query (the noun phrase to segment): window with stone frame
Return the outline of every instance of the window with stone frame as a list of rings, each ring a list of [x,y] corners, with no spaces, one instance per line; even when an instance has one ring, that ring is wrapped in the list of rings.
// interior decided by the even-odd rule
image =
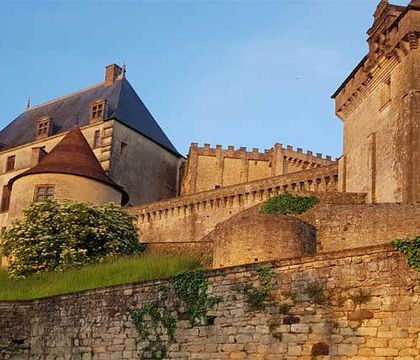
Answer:
[[[380,102],[379,106],[379,110],[381,110],[387,106],[391,101],[391,81],[389,78],[388,80],[384,82],[381,86],[379,90],[380,92],[379,100]]]
[[[8,186],[4,184],[3,188],[0,207],[0,212],[6,212],[9,210],[10,202],[10,190]]]
[[[14,170],[15,166],[15,164],[16,156],[14,155],[7,157],[6,164],[6,172],[13,170]]]
[[[50,136],[51,132],[51,123],[52,125],[51,118],[49,117],[43,117],[39,119],[37,123],[37,139],[41,139]]]
[[[95,130],[94,134],[93,147],[93,148],[97,148],[101,146],[101,141],[100,130]]]
[[[50,200],[54,199],[55,187],[54,185],[48,184],[43,184],[41,185],[37,185],[35,189],[34,201],[36,202],[46,200]]]
[[[106,105],[106,100],[97,100],[91,104],[90,122],[97,122],[102,121],[105,119]]]

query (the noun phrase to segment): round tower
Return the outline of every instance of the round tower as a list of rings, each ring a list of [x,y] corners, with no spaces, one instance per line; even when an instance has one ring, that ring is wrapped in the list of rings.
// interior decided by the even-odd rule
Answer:
[[[19,217],[31,202],[49,199],[66,199],[97,204],[103,204],[111,202],[124,205],[128,200],[128,194],[106,174],[79,128],[67,133],[60,143],[35,166],[11,179],[8,185],[11,192],[9,215],[9,220]]]

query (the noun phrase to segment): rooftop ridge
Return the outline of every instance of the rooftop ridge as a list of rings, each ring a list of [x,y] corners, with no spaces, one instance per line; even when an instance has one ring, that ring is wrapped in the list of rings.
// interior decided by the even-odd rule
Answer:
[[[98,87],[104,84],[104,82],[100,82],[81,89],[77,91],[72,92],[66,95],[61,96],[33,106],[32,106],[24,111],[26,112],[30,112],[30,111],[41,107],[47,105],[75,96]]]

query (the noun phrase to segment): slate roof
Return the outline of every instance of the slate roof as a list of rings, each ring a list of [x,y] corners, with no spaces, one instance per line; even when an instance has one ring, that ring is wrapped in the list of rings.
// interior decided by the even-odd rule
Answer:
[[[111,179],[105,172],[79,128],[74,128],[68,132],[64,138],[35,166],[12,178],[8,185],[10,189],[14,182],[19,178],[29,175],[47,173],[55,173],[75,175],[92,179],[109,185],[120,191],[123,195],[123,204],[127,203],[128,197],[124,190]]]
[[[36,140],[36,126],[37,120],[44,116],[50,116],[54,124],[53,135],[68,131],[76,125],[83,126],[89,124],[90,116],[90,106],[93,101],[101,99],[107,99],[108,111],[106,119],[114,118],[168,150],[177,156],[181,156],[160,127],[130,84],[126,78],[116,79],[113,84],[106,86],[103,82],[75,93],[35,106],[24,112],[3,129],[0,133],[1,150],[16,147]]]

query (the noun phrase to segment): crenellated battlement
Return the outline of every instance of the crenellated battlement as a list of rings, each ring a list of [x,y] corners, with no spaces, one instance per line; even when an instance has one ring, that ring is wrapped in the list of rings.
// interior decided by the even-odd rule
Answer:
[[[217,188],[221,188],[247,182],[321,167],[338,163],[328,155],[324,156],[320,153],[315,154],[311,151],[304,152],[302,148],[295,148],[290,145],[285,146],[277,142],[272,148],[266,149],[253,148],[249,150],[245,147],[236,148],[232,145],[228,145],[225,149],[221,144],[214,147],[206,143],[201,146],[197,143],[192,143],[189,151],[188,160],[183,177],[181,194],[186,195]]]
[[[209,143],[204,143],[202,147],[196,142],[191,142],[190,151],[194,151],[200,154],[207,155],[212,155],[216,156],[219,151],[220,151],[229,156],[235,156],[240,157],[247,156],[251,157],[253,156],[257,158],[272,154],[275,150],[279,150],[284,153],[285,156],[292,158],[297,158],[301,155],[308,156],[307,162],[322,160],[325,160],[329,162],[336,162],[337,159],[332,160],[332,156],[328,155],[324,155],[321,153],[315,153],[309,149],[305,151],[301,148],[290,145],[285,146],[280,143],[276,143],[272,148],[266,149],[261,149],[257,148],[247,149],[247,147],[242,147],[237,148],[233,145],[228,145],[226,148],[219,144],[212,147]]]

